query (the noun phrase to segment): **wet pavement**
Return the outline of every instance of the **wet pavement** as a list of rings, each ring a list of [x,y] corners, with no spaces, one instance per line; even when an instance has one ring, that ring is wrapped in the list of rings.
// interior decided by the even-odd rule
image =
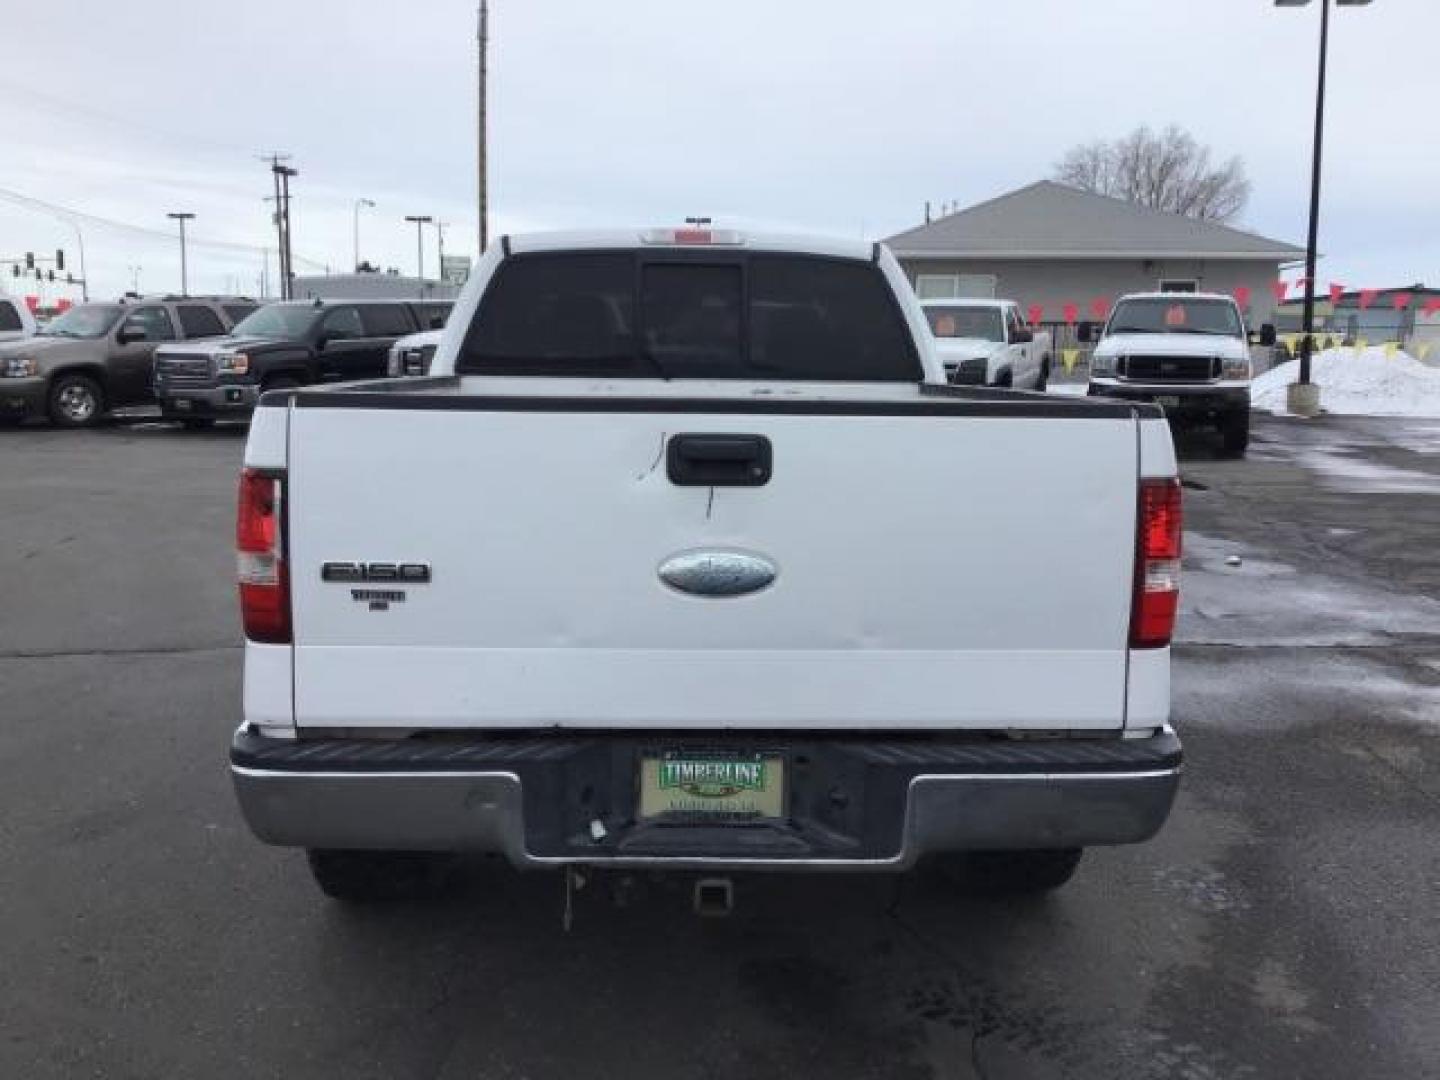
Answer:
[[[695,920],[680,882],[644,882],[620,896],[598,881],[578,894],[574,930],[561,932],[561,881],[478,863],[450,900],[355,912],[322,900],[297,854],[258,846],[237,818],[224,767],[225,746],[239,715],[239,657],[230,538],[237,432],[186,433],[155,425],[88,432],[0,431],[0,777],[0,1077],[565,1077],[1264,1078],[1440,1075],[1440,922],[1434,911],[1440,865],[1440,522],[1440,422],[1257,419],[1250,459],[1219,460],[1202,437],[1182,442],[1188,521],[1186,596],[1175,663],[1175,713],[1187,746],[1187,777],[1171,824],[1148,846],[1090,852],[1073,883],[1049,899],[1022,903],[966,901],[923,879],[746,877],[732,919]]]

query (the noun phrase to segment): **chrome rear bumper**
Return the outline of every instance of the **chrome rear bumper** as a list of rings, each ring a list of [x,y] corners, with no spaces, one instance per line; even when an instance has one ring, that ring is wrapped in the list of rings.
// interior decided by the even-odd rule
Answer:
[[[692,828],[636,824],[621,792],[597,818],[605,827],[601,838],[552,819],[571,795],[554,787],[561,776],[592,787],[588,773],[563,753],[545,763],[521,754],[511,766],[445,768],[443,762],[427,760],[424,767],[393,771],[373,754],[337,769],[340,758],[315,753],[306,767],[302,741],[273,768],[238,748],[244,735],[238,736],[231,770],[242,811],[256,837],[271,844],[320,848],[489,852],[503,854],[519,868],[580,864],[641,867],[881,871],[906,869],[924,854],[968,850],[1084,847],[1142,842],[1156,834],[1169,814],[1181,773],[1178,739],[1168,732],[1148,740],[1106,740],[1113,750],[1133,749],[1134,768],[1112,760],[1093,772],[1060,766],[1065,740],[1045,745],[1050,769],[934,770],[921,760],[887,762],[856,741],[838,744],[843,754],[865,758],[865,770],[903,770],[901,776],[866,775],[864,791],[882,792],[892,780],[895,797],[869,793],[862,827],[849,839],[799,810],[784,827],[718,825]],[[1076,765],[1092,759],[1071,746]],[[526,802],[527,775],[538,797]]]

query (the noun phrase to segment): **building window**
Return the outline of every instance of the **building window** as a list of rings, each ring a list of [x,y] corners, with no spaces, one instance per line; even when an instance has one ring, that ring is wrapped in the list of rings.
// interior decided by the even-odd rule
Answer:
[[[1165,293],[1195,293],[1199,291],[1197,279],[1161,279],[1159,283],[1159,291]]]
[[[915,288],[918,298],[922,300],[936,299],[974,298],[991,299],[996,297],[997,276],[988,274],[919,274],[916,279]]]

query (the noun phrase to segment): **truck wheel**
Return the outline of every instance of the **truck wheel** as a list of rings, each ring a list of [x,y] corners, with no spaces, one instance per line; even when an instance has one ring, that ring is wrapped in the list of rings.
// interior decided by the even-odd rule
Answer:
[[[1048,381],[1050,376],[1051,362],[1051,358],[1047,356],[1043,359],[1040,371],[1035,388],[1037,392],[1045,392],[1048,388]]]
[[[1243,457],[1248,447],[1250,423],[1250,416],[1248,410],[1234,412],[1222,420],[1220,428],[1223,452],[1227,457]]]
[[[56,378],[51,386],[48,398],[48,412],[51,422],[58,427],[80,428],[94,425],[104,412],[104,398],[100,385],[91,377],[78,374],[67,374]]]
[[[322,891],[333,899],[357,904],[428,898],[440,895],[450,881],[454,858],[440,853],[318,849],[308,849],[307,855],[312,875]]]
[[[980,897],[1011,896],[1048,892],[1064,885],[1075,874],[1084,849],[1067,849],[963,852],[932,857],[931,868],[936,876],[967,895]]]
[[[999,374],[994,385],[1000,388],[1011,388],[1013,385],[1013,373],[1007,369]]]

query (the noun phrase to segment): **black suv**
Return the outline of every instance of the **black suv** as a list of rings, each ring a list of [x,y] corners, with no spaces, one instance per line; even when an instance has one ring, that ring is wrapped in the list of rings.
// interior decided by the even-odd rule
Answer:
[[[389,347],[400,337],[443,325],[453,303],[449,301],[379,301],[317,300],[275,303],[263,307],[236,325],[231,335],[198,345],[161,348],[156,352],[153,377],[155,394],[165,416],[197,428],[222,417],[244,417],[253,409],[262,391],[325,382],[346,382],[386,377]]]

